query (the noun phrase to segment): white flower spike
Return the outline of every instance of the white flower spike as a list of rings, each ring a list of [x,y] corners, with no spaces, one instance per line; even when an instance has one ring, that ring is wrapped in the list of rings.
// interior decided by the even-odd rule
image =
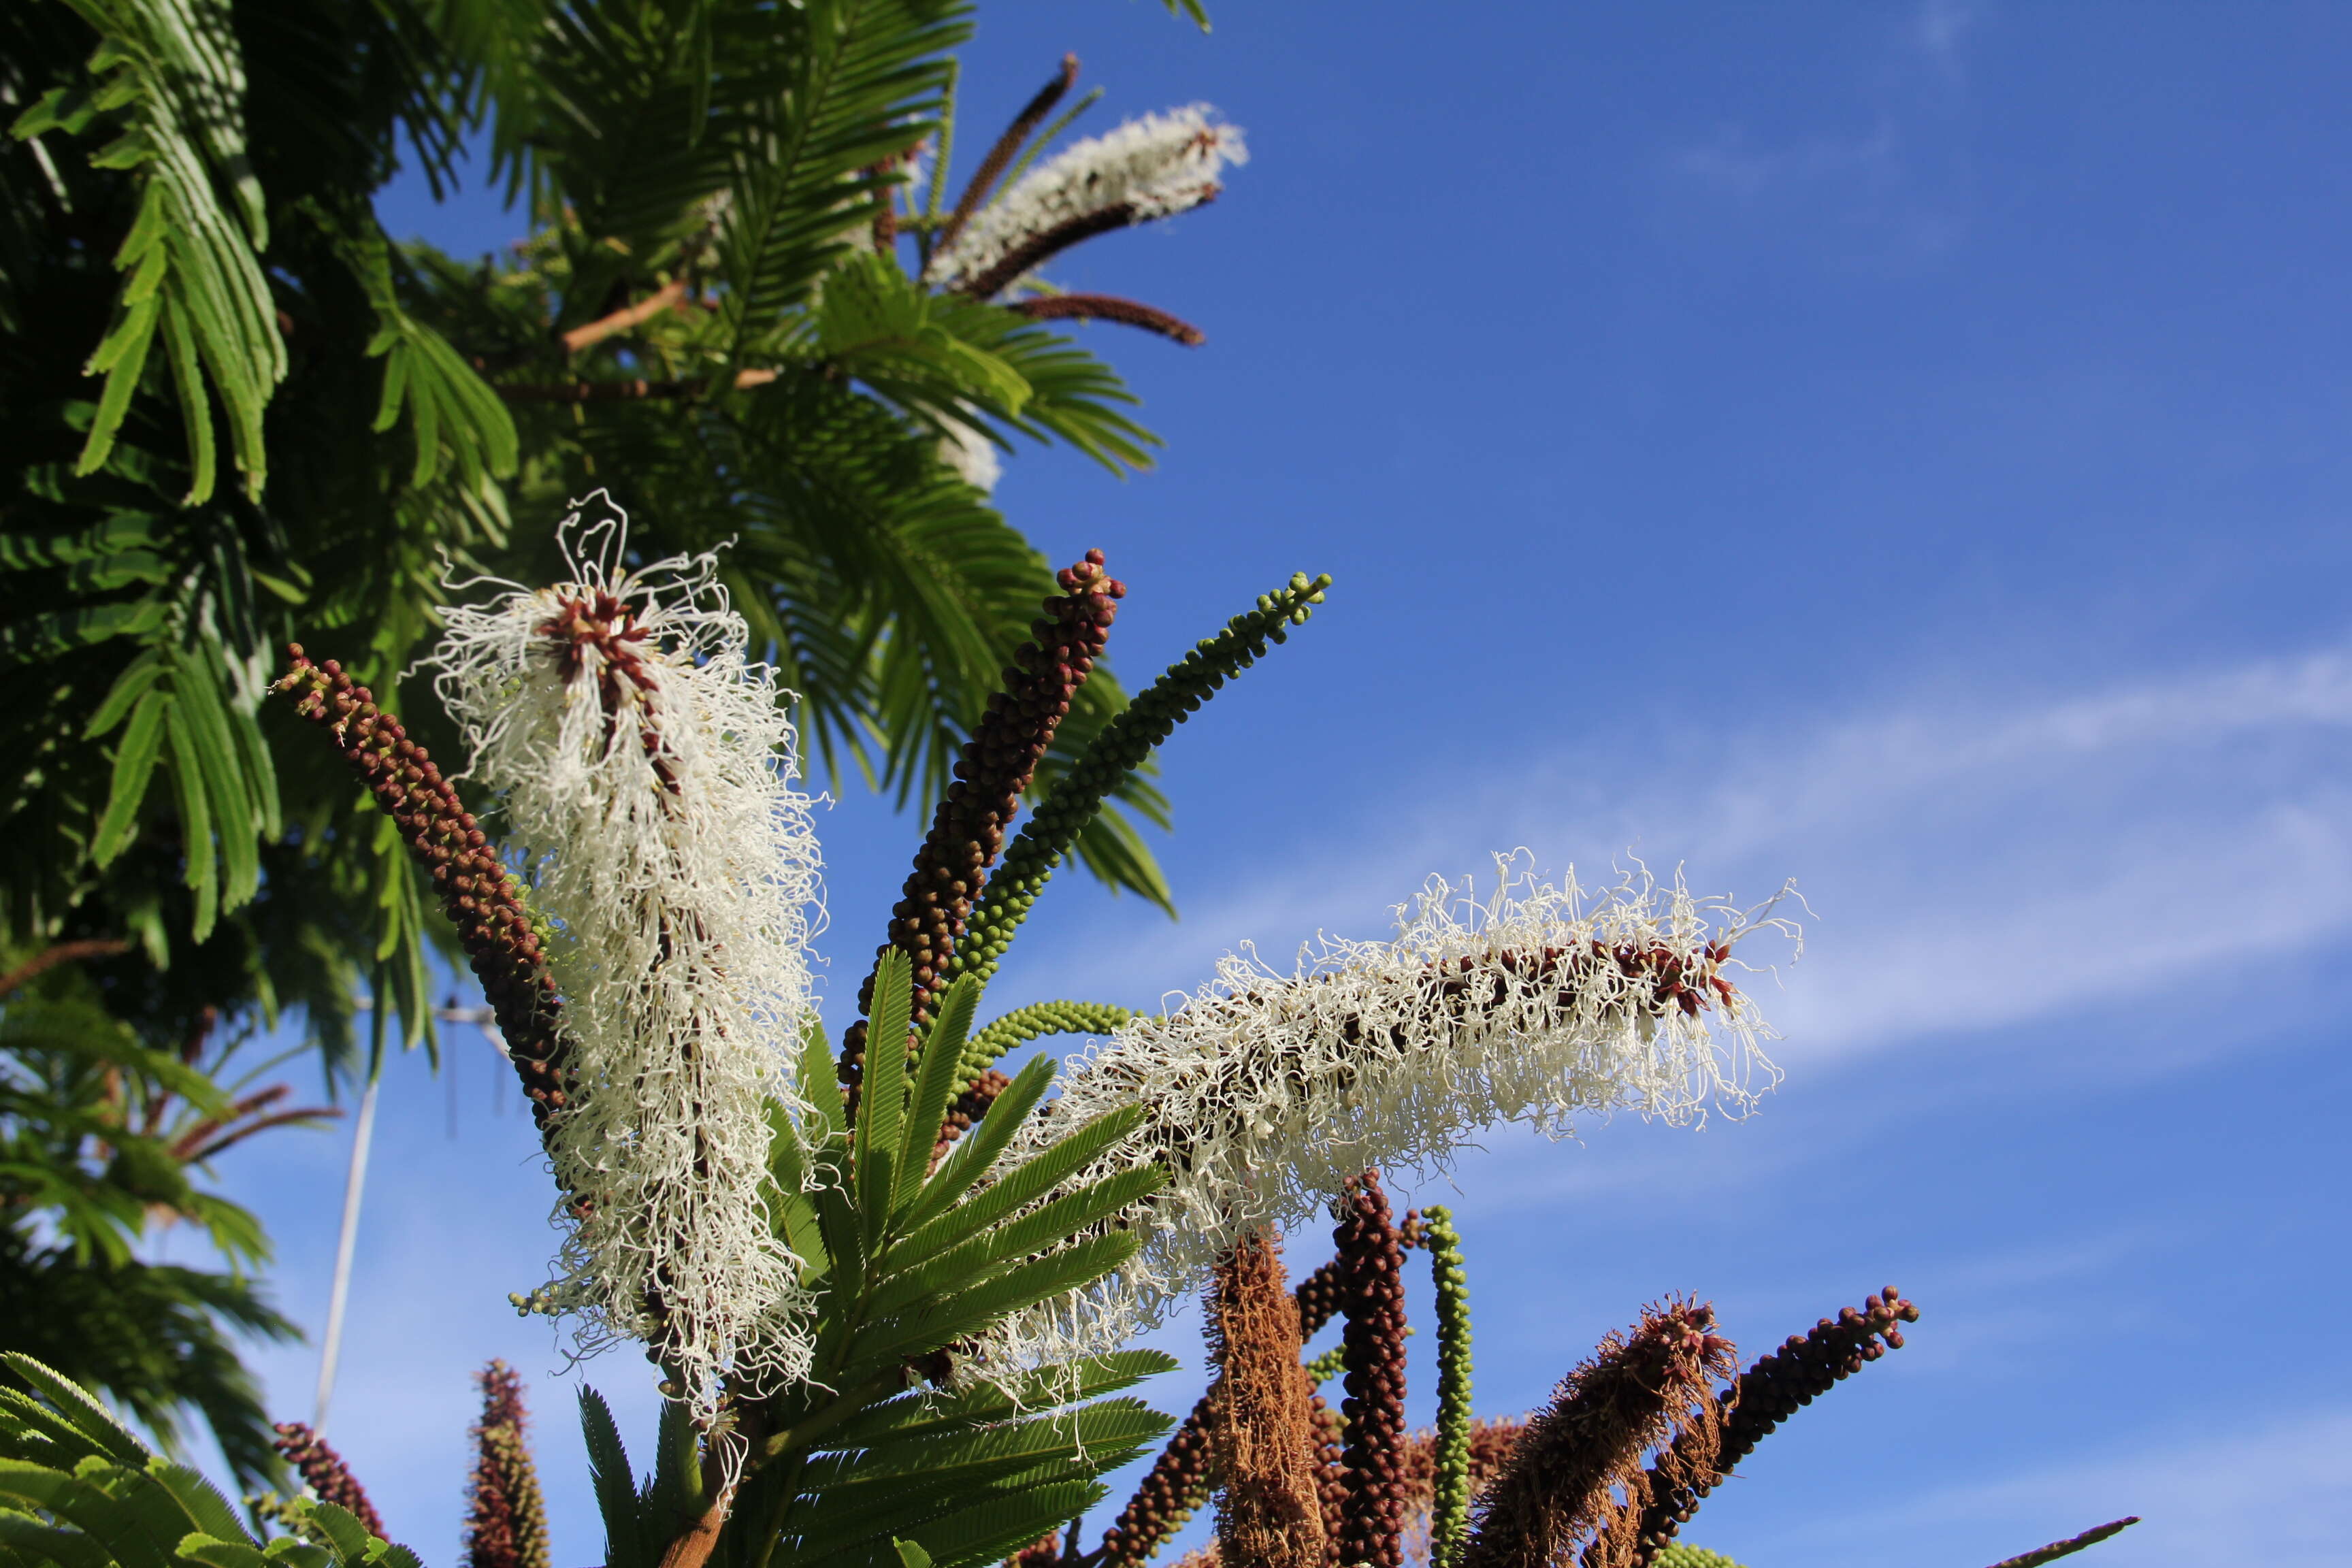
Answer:
[[[996,1335],[991,1349],[1010,1365],[1030,1366],[1120,1345],[1159,1321],[1241,1235],[1306,1221],[1364,1169],[1442,1165],[1484,1127],[1520,1121],[1564,1137],[1577,1116],[1627,1109],[1675,1122],[1702,1119],[1711,1106],[1737,1114],[1780,1076],[1759,1045],[1771,1036],[1745,994],[1724,975],[1734,942],[1763,926],[1797,939],[1794,925],[1630,878],[1588,901],[1573,883],[1549,887],[1498,857],[1499,889],[1485,901],[1434,879],[1388,943],[1325,941],[1305,951],[1296,974],[1280,976],[1249,956],[1227,955],[1215,980],[1163,1016],[1139,1018],[1065,1065],[1063,1092],[1015,1136],[1016,1161],[1107,1111],[1140,1101],[1147,1121],[1071,1183],[1163,1161],[1171,1184],[1126,1222],[1143,1242],[1135,1258],[1096,1285],[1024,1312]]]
[[[578,503],[558,532],[569,580],[541,590],[515,585],[486,605],[448,608],[436,686],[464,730],[477,779],[499,795],[536,910],[551,921],[551,948],[578,1091],[548,1130],[567,1229],[549,1300],[582,1314],[583,1348],[631,1337],[653,1343],[680,1397],[707,1420],[722,1373],[740,1388],[803,1376],[810,1353],[798,1263],[775,1239],[761,1191],[769,1144],[768,1101],[800,1107],[788,1066],[811,1006],[808,950],[819,863],[807,798],[793,787],[794,738],[772,668],[748,662],[746,623],[730,609],[710,554],[628,564],[625,515],[601,490]]]
[[[1210,106],[1197,104],[1127,121],[1103,136],[1077,142],[1037,167],[980,212],[926,269],[925,280],[992,295],[1051,253],[1090,234],[1182,212],[1213,198],[1220,189],[1216,179],[1225,165],[1245,163],[1248,155],[1240,129],[1213,120]],[[973,287],[1006,271],[1010,273],[988,288]]]

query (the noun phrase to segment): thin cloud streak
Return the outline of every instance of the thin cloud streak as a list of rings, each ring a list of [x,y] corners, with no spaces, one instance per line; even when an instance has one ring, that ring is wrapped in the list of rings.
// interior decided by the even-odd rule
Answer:
[[[1505,786],[1415,781],[1415,809],[1368,802],[1365,819],[1438,824],[1410,837],[1339,834],[1347,851],[1244,884],[1145,943],[1118,919],[1052,947],[1050,970],[1144,1005],[1197,984],[1223,950],[1254,939],[1272,959],[1324,930],[1374,935],[1430,874],[1478,868],[1487,853],[1524,843],[1548,869],[1576,862],[1585,880],[1632,852],[1663,871],[1680,864],[1703,889],[1764,893],[1792,874],[1814,909],[1804,961],[1780,976],[1764,1005],[1786,1037],[1782,1059],[1814,1064],[1918,1039],[2240,988],[2248,968],[2339,941],[2352,923],[2352,792],[2335,782],[2352,774],[2352,655],[2336,650],[2055,696],[1919,688],[1865,715],[1791,723],[1668,760],[1588,752],[1532,762]],[[1601,807],[1593,779],[1622,806]]]
[[[1951,1560],[2011,1554],[2119,1516],[2138,1515],[2144,1521],[2103,1551],[2138,1568],[2207,1568],[2257,1562],[2291,1562],[2311,1568],[2352,1563],[2352,1416],[2326,1410],[2291,1415],[2263,1426],[2206,1440],[2107,1451],[1989,1481],[1916,1495],[1892,1508],[1859,1510],[1747,1546],[1746,1554],[1790,1561],[1846,1556],[1867,1542],[1933,1540]]]

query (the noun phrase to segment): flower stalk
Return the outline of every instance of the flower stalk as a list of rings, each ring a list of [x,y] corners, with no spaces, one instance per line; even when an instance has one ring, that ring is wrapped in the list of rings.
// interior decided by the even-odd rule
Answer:
[[[1344,1479],[1337,1561],[1376,1568],[1401,1568],[1404,1488],[1401,1469],[1404,1426],[1406,1341],[1402,1250],[1384,1192],[1375,1173],[1368,1171],[1348,1182],[1334,1237],[1342,1299],[1345,1437],[1340,1462]]]

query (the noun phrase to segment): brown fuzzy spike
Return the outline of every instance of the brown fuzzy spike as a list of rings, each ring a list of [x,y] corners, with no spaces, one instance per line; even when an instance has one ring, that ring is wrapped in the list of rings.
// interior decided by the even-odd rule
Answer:
[[[1209,1429],[1213,1467],[1219,1478],[1218,1538],[1222,1561],[1252,1568],[1324,1568],[1325,1546],[1317,1462],[1318,1436],[1309,1411],[1310,1392],[1299,1360],[1297,1317],[1274,1241],[1262,1232],[1248,1236],[1214,1268],[1210,1327],[1219,1392]]]
[[[1650,1468],[1627,1487],[1627,1502],[1616,1509],[1583,1557],[1583,1568],[1647,1568],[1710,1492],[1780,1423],[1844,1378],[1905,1342],[1899,1324],[1917,1321],[1918,1310],[1890,1286],[1857,1309],[1846,1308],[1759,1359],[1712,1400],[1676,1415],[1676,1435]]]
[[[338,1453],[303,1423],[278,1423],[274,1446],[299,1473],[311,1495],[319,1501],[339,1507],[351,1513],[373,1537],[389,1539],[383,1523],[363,1489]]]
[[[1465,1568],[1545,1568],[1566,1560],[1580,1543],[1614,1517],[1616,1489],[1631,1491],[1642,1484],[1644,1451],[1666,1441],[1680,1418],[1711,1405],[1712,1379],[1732,1370],[1730,1342],[1712,1333],[1713,1310],[1706,1304],[1671,1301],[1648,1310],[1629,1336],[1613,1333],[1560,1384],[1549,1406],[1531,1419],[1513,1449],[1509,1463],[1479,1500],[1477,1524],[1464,1553]]]

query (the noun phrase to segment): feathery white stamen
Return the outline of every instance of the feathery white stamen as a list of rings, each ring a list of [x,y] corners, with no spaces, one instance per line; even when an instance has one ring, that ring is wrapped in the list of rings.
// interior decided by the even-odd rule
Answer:
[[[1743,992],[1716,982],[1734,941],[1763,925],[1796,938],[1795,926],[1630,878],[1588,901],[1576,887],[1542,884],[1510,858],[1498,858],[1499,889],[1484,902],[1434,878],[1388,943],[1325,940],[1304,950],[1295,975],[1280,976],[1246,954],[1221,960],[1217,978],[1164,1016],[1139,1018],[1065,1064],[1062,1093],[1019,1131],[1011,1157],[1028,1155],[1104,1112],[1140,1101],[1148,1120],[1073,1182],[1158,1161],[1170,1167],[1171,1184],[1125,1222],[1143,1239],[1136,1257],[1094,1286],[1023,1312],[992,1337],[992,1350],[1009,1365],[1031,1366],[1124,1344],[1198,1285],[1207,1265],[1248,1229],[1303,1222],[1365,1168],[1442,1166],[1484,1127],[1518,1121],[1566,1137],[1576,1116],[1628,1109],[1676,1123],[1704,1118],[1710,1106],[1738,1113],[1780,1076],[1759,1045],[1771,1036]]]
[[[1199,205],[1218,192],[1217,176],[1227,163],[1243,164],[1248,157],[1240,128],[1213,121],[1210,105],[1195,104],[1129,121],[1101,136],[1080,141],[1039,165],[972,217],[950,247],[934,256],[924,276],[927,283],[980,277],[1024,243],[1074,218],[1131,205],[1136,221],[1171,216]]]
[[[551,950],[577,1084],[572,1102],[550,1125],[550,1150],[561,1188],[586,1202],[584,1215],[568,1206],[552,1303],[582,1313],[584,1348],[627,1337],[650,1340],[699,1415],[711,1414],[718,1374],[749,1385],[803,1375],[810,1350],[797,1261],[775,1240],[761,1189],[769,1145],[768,1101],[800,1107],[787,1064],[811,1005],[807,952],[819,860],[806,797],[793,787],[794,738],[771,668],[747,661],[748,627],[730,608],[709,554],[627,565],[625,517],[601,490],[575,507],[558,532],[571,581],[538,590],[516,586],[485,605],[449,607],[436,686],[464,730],[477,778],[499,795],[536,907],[555,923]]]

